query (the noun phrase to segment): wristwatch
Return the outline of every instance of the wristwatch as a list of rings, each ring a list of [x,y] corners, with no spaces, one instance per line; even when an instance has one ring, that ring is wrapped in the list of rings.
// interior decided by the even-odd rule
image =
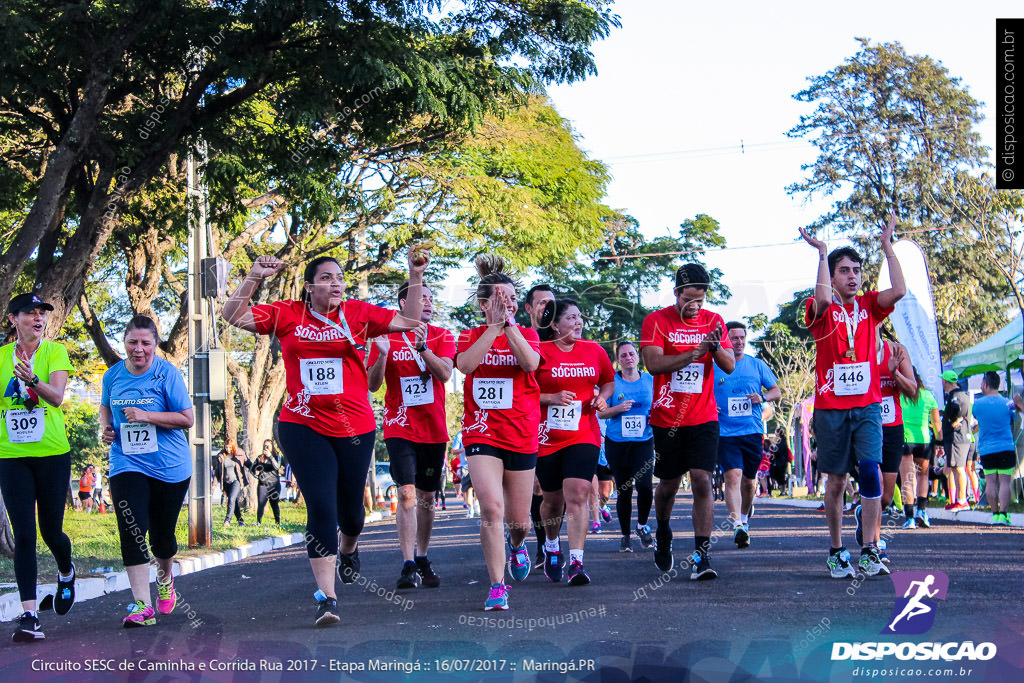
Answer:
[[[34,388],[40,382],[40,378],[36,375],[34,375],[32,379],[28,382],[26,384],[27,387]]]

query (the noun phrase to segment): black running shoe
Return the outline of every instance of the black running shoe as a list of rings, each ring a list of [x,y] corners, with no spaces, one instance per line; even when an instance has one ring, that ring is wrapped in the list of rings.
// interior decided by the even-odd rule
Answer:
[[[359,574],[360,566],[358,548],[356,548],[351,554],[339,553],[338,558],[338,566],[337,571],[339,578],[343,583],[350,584],[354,582]]]
[[[670,570],[673,566],[672,543],[672,533],[666,524],[663,528],[660,524],[655,533],[655,540],[654,561],[659,570],[665,572]]]
[[[740,526],[734,528],[734,541],[738,548],[740,549],[749,547],[750,543],[749,527],[745,524],[741,524]]]
[[[57,615],[65,615],[72,607],[75,600],[75,583],[76,573],[74,564],[72,564],[72,575],[70,579],[66,581],[62,581],[58,572],[56,593],[54,595],[53,608]]]
[[[631,538],[628,534],[621,537],[619,552],[622,553],[629,553],[633,552],[631,546]]]
[[[718,575],[717,572],[711,568],[708,557],[695,551],[690,559],[691,567],[691,574],[690,579],[694,581],[717,579]]]
[[[38,619],[25,611],[18,619],[16,628],[12,636],[12,642],[23,643],[33,642],[45,639],[45,635],[41,629]]]
[[[333,625],[340,622],[340,618],[338,614],[337,603],[336,599],[329,598],[325,598],[318,601],[315,618],[315,626],[319,628]]]
[[[432,588],[439,587],[440,583],[440,577],[432,570],[430,560],[425,556],[420,557],[415,557],[418,572],[422,579],[422,586]]]
[[[551,552],[545,551],[544,572],[546,577],[551,581],[557,583],[561,581],[563,568],[562,554],[559,552]]]
[[[568,573],[568,583],[573,586],[580,586],[590,584],[590,577],[583,567],[582,562],[578,561],[575,561],[571,563]]]
[[[649,525],[646,524],[641,526],[639,524],[636,529],[636,533],[640,540],[643,548],[646,549],[650,548],[654,542]]]
[[[413,589],[418,587],[420,583],[420,576],[418,572],[416,561],[406,561],[403,565],[400,577],[397,582],[396,588],[400,590],[405,589]]]

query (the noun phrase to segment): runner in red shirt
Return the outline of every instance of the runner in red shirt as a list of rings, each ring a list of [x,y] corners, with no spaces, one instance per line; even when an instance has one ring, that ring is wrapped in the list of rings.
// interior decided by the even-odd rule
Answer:
[[[531,563],[525,540],[530,525],[529,510],[537,454],[540,417],[539,389],[534,374],[540,362],[538,337],[534,330],[517,326],[513,317],[517,308],[515,281],[504,272],[504,259],[493,255],[480,255],[475,262],[481,279],[474,296],[485,317],[485,325],[461,332],[457,346],[456,365],[465,376],[462,432],[473,483],[481,508],[481,540],[491,584],[485,610],[506,610],[508,587],[504,582],[503,521],[507,520],[509,527],[509,569],[513,579],[523,581],[528,576]]]
[[[722,316],[702,309],[711,278],[701,264],[690,263],[679,267],[675,277],[676,305],[650,313],[642,325],[641,353],[648,371],[654,376],[654,402],[651,415],[657,458],[653,475],[661,479],[655,492],[655,510],[658,526],[656,534],[655,563],[661,571],[669,571],[673,565],[669,520],[683,473],[689,471],[693,496],[693,523],[696,551],[690,558],[691,580],[715,579],[718,574],[710,567],[709,555],[714,503],[711,490],[711,476],[717,461],[719,431],[717,406],[714,394],[714,363],[727,374],[735,368],[735,359]]]
[[[332,257],[317,257],[306,266],[301,300],[251,306],[247,304],[262,280],[282,270],[285,264],[272,255],[257,258],[249,274],[224,305],[223,318],[230,324],[251,332],[275,335],[280,342],[285,366],[287,399],[280,413],[278,426],[281,445],[307,503],[307,552],[318,588],[315,626],[325,626],[339,622],[335,586],[335,565],[341,581],[352,584],[359,572],[357,540],[364,524],[363,489],[373,451],[376,424],[368,398],[367,376],[363,360],[367,339],[387,333],[420,329],[422,275],[430,259],[425,252],[412,248],[409,255],[410,285],[406,305],[401,314],[354,299],[344,300],[345,282],[340,264]]]
[[[607,402],[614,390],[614,371],[607,354],[599,344],[582,339],[583,319],[577,303],[571,299],[559,299],[546,305],[541,322],[541,365],[536,374],[540,389],[541,416],[537,475],[544,493],[541,511],[546,530],[544,572],[551,581],[560,582],[564,566],[558,537],[564,509],[570,550],[568,580],[571,586],[587,585],[591,579],[583,567],[583,551],[588,522],[587,507],[600,452],[601,434],[596,411],[607,410]]]
[[[879,237],[888,265],[892,287],[882,292],[870,291],[858,296],[862,282],[861,257],[853,248],[843,247],[828,253],[825,243],[800,229],[801,236],[820,253],[815,297],[807,302],[805,319],[815,340],[816,354],[816,391],[813,429],[818,438],[817,460],[819,471],[828,474],[825,502],[831,545],[827,563],[832,578],[851,578],[858,575],[842,542],[842,507],[848,473],[857,465],[861,491],[863,523],[868,530],[880,525],[882,488],[880,466],[882,455],[881,391],[877,369],[877,327],[893,310],[894,305],[906,292],[902,271],[891,244],[895,221],[894,213]],[[880,558],[874,539],[865,539],[859,563],[861,571],[868,576],[891,573]]]
[[[414,588],[421,583],[427,587],[439,587],[440,579],[432,569],[427,555],[434,519],[433,495],[441,486],[448,440],[444,384],[451,376],[455,345],[451,332],[432,325],[433,300],[430,288],[423,286],[421,320],[426,327],[413,333],[394,333],[377,339],[370,353],[368,375],[369,391],[377,391],[383,382],[387,383],[383,421],[383,436],[389,455],[391,476],[398,486],[399,505],[395,519],[404,563],[397,584],[398,589]],[[399,289],[397,297],[399,308],[404,308],[410,286],[405,282]]]
[[[876,356],[881,398],[880,406],[882,430],[882,458],[880,466],[882,481],[881,509],[885,510],[892,503],[897,479],[903,459],[904,445],[904,430],[901,401],[901,394],[914,399],[917,389],[911,361],[905,347],[890,339],[886,340],[882,336],[890,337],[881,325],[877,325]],[[880,538],[881,516],[878,528],[874,529],[873,538],[878,549],[879,559],[884,563],[890,562],[886,552],[887,542]],[[857,526],[855,534],[858,544],[863,544],[863,508],[859,504],[855,510]]]

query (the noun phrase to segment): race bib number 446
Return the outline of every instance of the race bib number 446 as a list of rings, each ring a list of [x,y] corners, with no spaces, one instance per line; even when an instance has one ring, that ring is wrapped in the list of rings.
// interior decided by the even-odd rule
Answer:
[[[5,412],[4,419],[7,430],[9,443],[36,443],[42,440],[44,433],[44,410],[41,406],[30,411],[23,409],[11,409]]]
[[[844,396],[863,395],[869,391],[871,379],[870,363],[866,362],[859,363],[835,364],[833,370],[834,392],[837,396]]]
[[[325,359],[300,359],[300,368],[302,383],[310,395],[327,395],[343,393],[343,360],[339,358],[327,358]]]
[[[508,409],[512,408],[513,392],[513,380],[509,378],[473,378],[473,395],[475,403],[481,408],[500,409]]]
[[[671,391],[679,393],[693,393],[698,394],[702,392],[703,388],[705,367],[703,363],[692,363],[673,372],[671,380]]]

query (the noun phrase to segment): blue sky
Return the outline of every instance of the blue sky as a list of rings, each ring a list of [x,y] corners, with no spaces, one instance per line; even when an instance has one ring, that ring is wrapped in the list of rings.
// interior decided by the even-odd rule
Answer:
[[[718,219],[730,250],[709,254],[708,264],[721,268],[734,297],[718,310],[728,319],[761,312],[774,316],[778,305],[789,301],[794,291],[813,285],[817,262],[810,247],[795,241],[798,226],[806,225],[828,208],[825,199],[809,205],[785,193],[785,186],[801,178],[800,164],[814,160],[814,148],[804,141],[786,139],[785,134],[810,107],[791,98],[807,84],[806,78],[834,68],[858,50],[857,36],[877,42],[900,41],[909,53],[927,55],[942,62],[986,106],[995,101],[995,18],[1023,15],[1020,2],[860,2],[856,3],[760,2],[699,3],[662,0],[624,0],[615,5],[623,26],[593,48],[600,74],[581,82],[548,90],[559,112],[572,122],[588,154],[607,163],[614,177],[605,202],[637,218],[646,236],[660,235],[700,212]],[[987,120],[979,128],[986,145],[994,144],[994,124]],[[648,304],[670,302],[668,284],[662,296]]]

